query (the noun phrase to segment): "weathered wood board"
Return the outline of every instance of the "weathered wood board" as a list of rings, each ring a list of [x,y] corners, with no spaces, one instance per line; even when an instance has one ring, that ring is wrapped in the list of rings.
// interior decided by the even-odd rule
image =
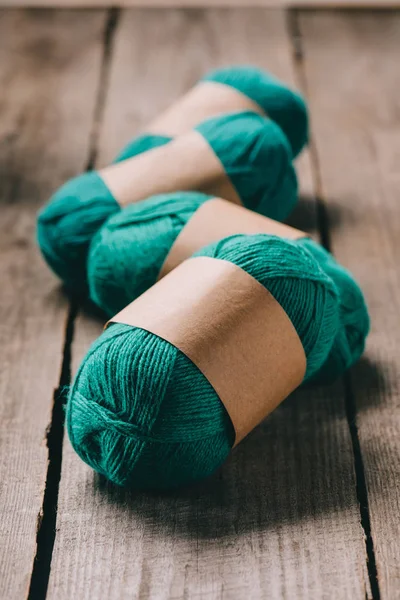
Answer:
[[[363,599],[370,596],[366,566],[365,546],[355,488],[352,447],[344,407],[343,388],[339,385],[296,393],[236,450],[221,472],[209,482],[186,492],[163,496],[128,493],[107,484],[81,462],[65,439],[56,536],[48,598],[137,598],[167,599],[200,598],[240,600],[244,598]],[[124,11],[115,32],[103,124],[100,133],[99,162],[110,161],[122,144],[150,117],[191,85],[208,67],[235,62],[254,62],[272,70],[286,80],[293,81],[292,53],[284,12],[257,10],[166,11],[161,17],[154,11]],[[73,349],[75,367],[101,328],[100,323],[81,315],[77,323]],[[311,230],[315,229],[313,200],[304,201],[295,218]],[[312,181],[307,156],[300,167],[309,194]],[[153,36],[161,36],[162,50],[153,55]]]
[[[362,9],[367,7],[376,8],[391,8],[400,6],[400,0],[119,0],[113,6],[128,7],[145,7],[180,8],[184,7],[199,8],[209,7],[213,8],[220,7],[242,7],[246,8],[257,7],[266,7],[273,8],[284,7],[289,8],[293,7],[312,8],[316,9],[321,8],[353,8]],[[58,8],[63,7],[75,7],[79,8],[98,7],[110,7],[110,0],[0,0],[0,6],[37,6]]]
[[[400,147],[399,57],[400,47],[400,13],[370,13],[361,14],[349,13],[304,14],[300,16],[300,29],[303,39],[305,58],[304,65],[308,87],[323,190],[331,220],[332,248],[338,259],[353,271],[365,291],[371,313],[372,329],[365,357],[351,374],[352,392],[357,410],[357,424],[367,485],[372,533],[381,597],[388,600],[400,598],[400,424],[399,401],[400,364],[398,350],[400,343],[400,174],[399,169]]]
[[[46,432],[50,423],[54,392],[59,384],[68,304],[56,280],[50,273],[39,254],[35,242],[35,219],[37,210],[62,181],[83,168],[87,158],[89,134],[95,100],[101,52],[102,13],[10,11],[0,11],[0,358],[0,598],[20,600],[27,595],[36,551],[37,531],[41,524],[43,499],[49,455],[46,445]]]

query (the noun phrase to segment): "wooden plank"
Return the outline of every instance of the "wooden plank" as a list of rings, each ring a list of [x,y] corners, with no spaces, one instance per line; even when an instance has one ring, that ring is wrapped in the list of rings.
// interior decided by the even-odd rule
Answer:
[[[92,118],[100,55],[97,41],[104,21],[100,13],[90,13],[82,22],[82,14],[70,13],[15,11],[0,11],[0,198],[1,208],[0,231],[0,368],[0,597],[19,600],[27,595],[36,548],[37,529],[43,516],[41,512],[49,454],[46,445],[46,431],[49,425],[54,391],[59,384],[67,309],[67,304],[55,280],[40,257],[35,244],[35,219],[38,208],[54,189],[68,176],[82,168],[87,157],[90,122]]]
[[[365,549],[355,489],[352,451],[343,402],[343,390],[339,386],[298,392],[237,449],[223,469],[209,482],[191,490],[164,496],[129,493],[107,484],[82,463],[65,440],[56,537],[48,598],[133,598],[172,599],[199,598],[240,600],[244,598],[363,599],[370,597],[365,562]],[[220,64],[239,61],[252,62],[271,69],[287,81],[294,79],[284,12],[259,10],[237,11],[212,10],[202,12],[166,11],[162,17],[153,11],[125,12],[121,20],[114,49],[101,146],[99,152],[102,162],[108,161],[142,122],[191,85],[204,70]],[[75,369],[91,341],[101,332],[101,323],[80,316],[73,347]],[[315,231],[313,199],[303,201],[296,219]],[[301,162],[301,171],[309,194],[312,181],[306,154]],[[150,50],[155,34],[162,36],[163,49],[155,59]]]
[[[210,7],[214,8],[221,7],[242,7],[246,8],[257,7],[280,8],[278,7],[324,8],[354,8],[358,9],[371,8],[395,8],[400,6],[400,0],[118,0],[113,6],[126,7],[147,7],[180,8],[184,7],[201,8]],[[110,0],[0,0],[0,6],[17,7],[17,6],[52,7],[75,7],[79,8],[98,7],[110,7]]]
[[[289,65],[289,48],[285,45],[284,51],[274,53],[275,46],[283,45],[281,36],[285,26],[282,12],[278,21],[276,11],[208,10],[199,11],[183,10],[151,10],[137,9],[123,12],[115,44],[104,118],[102,125],[98,159],[101,165],[110,163],[124,144],[140,131],[141,127],[185,92],[208,70],[224,65],[250,62],[290,76]],[[265,28],[269,16],[272,23],[279,22],[278,30],[268,26],[267,47]],[[159,50],[155,54],[152,46],[145,52],[150,40],[156,40]],[[263,19],[257,20],[256,15],[262,15]]]
[[[400,361],[398,353],[400,342],[400,285],[399,270],[400,248],[400,182],[398,164],[400,153],[399,89],[400,79],[398,64],[400,41],[400,13],[386,14],[380,13],[352,14],[301,14],[300,25],[304,40],[306,60],[305,68],[311,103],[324,195],[327,199],[330,214],[336,215],[331,231],[333,249],[338,258],[354,272],[366,293],[372,318],[372,330],[365,359],[353,370],[351,381],[357,409],[357,424],[367,484],[373,544],[382,599],[400,598],[400,523],[399,516],[400,494],[400,428],[399,401]]]

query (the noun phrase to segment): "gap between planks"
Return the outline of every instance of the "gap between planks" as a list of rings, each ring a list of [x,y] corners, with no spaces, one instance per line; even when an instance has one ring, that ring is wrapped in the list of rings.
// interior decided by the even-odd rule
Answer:
[[[322,597],[322,589],[341,590],[343,597],[365,597],[368,583],[362,527],[359,522],[351,442],[344,411],[343,390],[330,399],[328,409],[316,392],[311,399],[303,393],[304,406],[297,411],[294,399],[271,416],[274,425],[258,431],[220,476],[225,489],[243,494],[242,476],[255,463],[255,472],[260,476],[261,496],[256,489],[248,501],[253,510],[243,515],[244,499],[237,496],[237,507],[225,506],[216,486],[215,500],[232,527],[239,528],[251,525],[251,531],[236,537],[237,543],[228,555],[224,546],[228,532],[218,520],[210,520],[225,534],[213,544],[215,555],[226,556],[226,567],[211,559],[207,545],[201,538],[192,546],[181,539],[157,530],[157,512],[168,516],[174,521],[189,516],[191,536],[201,535],[208,504],[202,513],[202,501],[196,497],[171,505],[166,501],[144,500],[147,507],[147,535],[143,537],[140,523],[133,524],[128,513],[126,524],[111,502],[97,496],[94,502],[91,494],[98,494],[98,485],[93,486],[92,473],[76,460],[66,439],[61,485],[59,521],[60,530],[55,544],[49,590],[50,598],[61,594],[91,597],[96,593],[112,593],[117,597],[137,587],[139,593],[158,589],[163,598],[177,595],[183,584],[183,595],[197,593],[226,584],[229,573],[230,593],[239,599],[244,591],[240,571],[244,561],[250,571],[251,589],[260,585],[257,597],[275,586],[275,597],[292,597],[295,590],[306,588],[306,597]],[[191,46],[204,43],[207,50],[193,69],[211,68],[215,60],[246,56],[246,63],[256,61],[270,68],[263,58],[266,52],[265,31],[270,28],[269,44],[273,57],[273,69],[292,82],[292,64],[284,13],[250,12],[246,21],[246,12],[198,11],[174,11],[166,21],[166,31],[189,48],[188,31]],[[138,73],[126,83],[126,66],[132,67],[132,56],[139,56],[140,40],[150,39],[158,24],[152,11],[140,11],[132,19],[133,11],[125,11],[122,18],[113,54],[119,62],[111,78],[111,88],[107,95],[107,105],[99,152],[100,159],[110,160],[126,136],[127,120],[133,129],[147,119],[148,107],[146,62],[137,64]],[[171,55],[157,65],[160,77],[154,91],[164,90],[162,98],[149,107],[151,111],[183,91],[189,83],[185,63],[189,61],[190,53],[182,58],[175,78],[167,77],[163,70]],[[271,467],[267,471],[280,489],[285,490],[286,476],[293,476],[294,487],[286,495],[275,494],[263,472],[257,470],[257,443],[264,443],[269,433],[276,441],[269,446]],[[83,351],[96,333],[83,319],[74,338]],[[318,516],[318,510],[329,513],[332,508],[335,525],[325,539],[325,528]],[[121,580],[116,574],[125,564],[124,555],[134,549],[135,563]],[[164,548],[168,568],[163,564],[163,575],[158,582],[154,578],[160,558],[160,548]],[[287,466],[293,456],[291,442],[303,445],[298,464]],[[142,501],[121,492],[121,498],[135,510]],[[307,151],[301,161],[302,179],[309,183]],[[257,528],[253,523],[265,523],[266,516],[273,526],[268,534]],[[346,458],[341,469],[336,468],[338,443]],[[295,513],[297,522],[289,532],[279,520],[293,518]],[[210,34],[221,30],[222,22],[225,28],[220,46]],[[310,419],[315,426],[305,436],[304,420]],[[86,485],[88,513],[80,508]],[[235,555],[248,551],[247,560],[235,563]],[[310,531],[303,518],[314,515]],[[297,526],[304,544],[294,541]],[[135,111],[130,105],[131,94],[136,91]],[[318,475],[313,480],[308,461],[314,466]],[[87,547],[96,548],[95,557],[88,556]],[[185,551],[188,562],[183,575],[182,562]],[[349,507],[348,520],[340,508]],[[297,564],[298,575],[287,566]],[[83,528],[77,537],[75,532],[80,522]],[[74,527],[71,527],[71,514],[75,511]],[[92,526],[86,529],[89,512]],[[144,79],[144,89],[140,89],[140,78]],[[164,588],[169,576],[171,588]],[[130,54],[125,52],[128,38]],[[301,475],[306,479],[304,490]],[[118,37],[123,30],[125,38]],[[306,201],[306,210],[312,212]]]
[[[45,600],[49,581],[54,544],[56,536],[56,526],[59,488],[61,475],[65,420],[65,408],[67,396],[67,389],[71,382],[72,348],[75,322],[79,312],[79,299],[71,297],[69,301],[69,307],[66,325],[60,378],[58,388],[55,390],[50,424],[46,436],[46,440],[48,451],[48,466],[42,506],[38,519],[36,542],[36,548],[28,594],[28,600]],[[110,8],[107,12],[102,45],[103,51],[100,70],[99,83],[89,139],[88,155],[85,170],[93,170],[97,157],[98,137],[103,114],[108,83],[109,69],[114,36],[118,23],[120,8]]]
[[[28,600],[40,600],[45,598],[49,579],[52,555],[56,533],[57,508],[62,459],[62,448],[64,436],[64,410],[66,398],[65,391],[71,380],[71,349],[73,337],[74,323],[78,308],[74,302],[70,302],[65,331],[65,337],[59,386],[55,391],[50,425],[46,434],[46,440],[48,451],[48,465],[42,507],[38,520],[36,543],[36,554],[34,559],[28,595]]]
[[[284,8],[289,9],[296,8],[304,10],[333,9],[339,8],[344,9],[395,9],[400,7],[400,0],[120,0],[112,5],[123,8],[218,8]],[[109,8],[111,4],[110,0],[0,0],[0,7],[71,8]]]
[[[360,521],[365,535],[366,557],[366,563],[371,591],[373,600],[380,600],[381,596],[379,585],[374,545],[371,529],[371,522],[366,477],[357,424],[357,411],[350,373],[345,373],[343,378],[344,388],[344,399],[346,414],[352,445],[356,478],[356,489],[360,512]],[[320,242],[328,251],[332,253],[331,237],[327,204],[324,193],[318,153],[316,145],[312,137],[309,143],[310,161],[316,194],[317,216],[317,224],[320,236]],[[298,17],[299,10],[294,8],[287,11],[287,20],[289,36],[293,44],[293,56],[295,73],[297,77],[299,87],[306,98],[308,97],[306,75],[304,67],[304,51]]]

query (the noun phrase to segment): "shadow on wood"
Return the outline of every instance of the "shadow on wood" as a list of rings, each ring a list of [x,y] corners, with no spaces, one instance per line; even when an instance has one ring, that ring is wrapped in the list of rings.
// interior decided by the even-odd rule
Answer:
[[[275,529],[281,525],[315,518],[320,513],[344,513],[355,508],[356,498],[347,493],[345,481],[354,467],[343,455],[329,456],[329,451],[317,457],[315,453],[321,448],[328,447],[332,421],[342,418],[341,407],[328,414],[320,405],[324,404],[324,395],[330,395],[330,390],[320,388],[319,398],[308,401],[305,389],[295,393],[234,451],[223,467],[207,481],[185,490],[162,494],[140,493],[121,490],[100,476],[94,476],[93,494],[123,513],[125,522],[129,514],[134,522],[139,518],[146,522],[156,519],[155,527],[164,528],[182,536],[197,536],[202,538],[231,537],[247,531]],[[290,430],[293,430],[293,440],[303,438],[303,453],[297,453],[291,442]]]
[[[298,202],[295,208],[287,220],[287,224],[308,233],[314,233],[316,226],[316,198],[312,195],[304,194],[300,194]],[[352,214],[352,210],[347,210],[343,203],[336,203],[334,199],[329,199],[329,201],[324,202],[325,212],[330,231],[340,228],[344,222],[348,223]]]
[[[350,375],[357,387],[357,407],[359,411],[364,411],[371,407],[379,407],[381,404],[385,395],[392,389],[393,373],[398,370],[395,360],[383,362],[379,357],[375,360],[368,355],[364,355],[352,369]]]

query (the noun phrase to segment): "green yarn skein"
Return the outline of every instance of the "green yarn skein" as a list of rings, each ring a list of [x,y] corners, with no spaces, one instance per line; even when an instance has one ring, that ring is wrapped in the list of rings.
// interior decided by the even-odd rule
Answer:
[[[190,192],[176,192],[178,193],[155,196],[144,201],[138,205],[128,207],[110,219],[101,229],[92,243],[88,259],[88,279],[91,300],[101,308],[110,316],[114,315],[155,283],[161,268],[178,235],[199,207],[211,197],[202,194]],[[314,378],[322,382],[332,381],[341,375],[360,358],[365,346],[365,341],[369,331],[369,317],[362,291],[349,272],[336,262],[332,255],[311,239],[307,238],[300,238],[292,243],[307,249],[311,253],[325,273],[333,280],[339,293],[340,313],[340,324],[330,353],[326,361]]]
[[[196,129],[202,135],[221,162],[227,175],[245,206],[278,220],[283,220],[289,214],[297,200],[297,179],[291,160],[291,152],[286,137],[274,122],[249,111],[224,115],[203,121]],[[43,255],[49,265],[68,287],[80,293],[87,293],[86,262],[90,242],[95,234],[110,216],[120,211],[120,207],[101,177],[93,171],[73,178],[58,190],[38,215],[37,226],[37,240]]]
[[[292,149],[293,156],[296,157],[308,142],[308,115],[306,103],[300,94],[290,89],[271,74],[250,64],[216,69],[205,76],[201,81],[213,81],[230,86],[247,96],[262,108],[269,117],[278,124],[288,139]]]
[[[278,124],[288,139],[294,158],[298,155],[308,141],[308,116],[306,104],[302,96],[289,88],[268,72],[251,65],[237,65],[216,69],[205,75],[200,81],[208,82],[214,82],[228,86],[242,93],[260,106],[267,116]],[[145,134],[126,145],[117,157],[116,161],[123,160],[137,154],[139,150],[144,151],[170,140],[168,137],[151,134]]]
[[[82,363],[71,387],[67,408],[67,429],[73,447],[83,460],[114,483],[139,489],[167,489],[188,484],[208,476],[224,462],[234,443],[234,430],[228,414],[211,384],[194,364],[178,349],[161,338],[142,329],[120,324],[112,324],[94,343]],[[305,380],[310,379],[321,367],[329,352],[338,327],[338,301],[336,289],[331,279],[324,273],[308,250],[287,240],[261,234],[252,236],[237,235],[224,239],[201,250],[197,255],[228,261],[239,266],[261,283],[281,305],[291,320],[303,345],[307,361]]]
[[[337,289],[339,296],[340,324],[332,347],[327,360],[313,378],[314,382],[326,383],[334,381],[359,360],[364,351],[366,342],[370,329],[370,319],[365,299],[361,289],[350,272],[337,262],[332,255],[321,246],[309,238],[302,238],[296,241],[310,252],[327,275],[331,277]]]
[[[178,235],[198,208],[212,197],[198,192],[178,192],[154,196],[139,203],[130,205],[108,220],[94,238],[89,251],[87,263],[89,291],[90,299],[111,317],[153,285],[156,281],[162,265]]]

